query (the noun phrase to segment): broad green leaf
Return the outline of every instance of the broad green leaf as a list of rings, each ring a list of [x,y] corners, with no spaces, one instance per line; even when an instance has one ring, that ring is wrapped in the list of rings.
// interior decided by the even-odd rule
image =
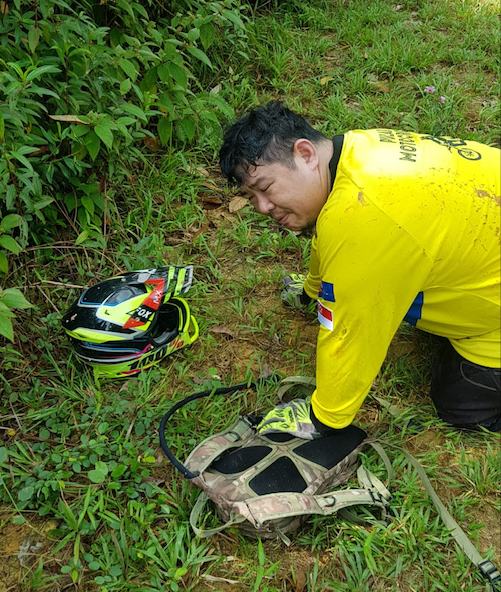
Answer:
[[[18,499],[21,501],[27,501],[31,499],[34,493],[34,487],[32,486],[28,486],[23,488],[18,492]]]
[[[26,80],[28,82],[37,78],[39,78],[45,74],[50,73],[58,73],[62,70],[54,66],[50,65],[43,65],[45,66],[38,67],[33,70],[27,75]]]
[[[187,35],[189,41],[192,42],[197,40],[200,36],[200,29],[199,29],[195,27],[190,30]]]
[[[127,78],[120,83],[120,91],[121,95],[124,95],[128,93],[132,87],[132,83],[130,79],[128,78]]]
[[[52,203],[53,203],[54,199],[50,197],[46,197],[46,199],[41,200],[35,203],[34,206],[35,210],[41,210],[46,207]]]
[[[29,146],[21,146],[16,150],[16,154],[26,155],[37,151],[39,150],[39,147]]]
[[[178,65],[171,62],[168,65],[171,76],[175,82],[185,90],[187,89],[188,74],[184,68]]]
[[[61,98],[60,97],[57,93],[49,89],[39,86],[32,85],[30,88],[31,91],[40,96],[45,96],[43,95],[51,96],[57,99]]]
[[[120,106],[122,110],[141,119],[146,123],[147,119],[146,115],[142,109],[141,109],[137,106],[130,103],[127,103]]]
[[[17,241],[10,236],[5,234],[0,236],[0,246],[9,251],[17,255],[23,250],[21,246],[17,243]]]
[[[149,17],[148,13],[144,7],[141,4],[137,3],[132,3],[131,6],[140,14],[146,19],[149,19]]]
[[[172,123],[167,117],[163,117],[159,119],[157,129],[158,133],[162,146],[165,146],[171,140],[172,130]]]
[[[40,37],[40,29],[37,27],[33,27],[28,33],[28,38],[29,48],[32,54],[34,53],[36,48],[38,45]]]
[[[10,308],[15,308],[24,309],[31,308],[33,305],[25,298],[23,294],[19,289],[13,288],[9,288],[0,293],[0,300]]]
[[[95,126],[94,131],[97,135],[110,150],[113,144],[113,134],[110,129],[106,126],[101,123]]]
[[[203,51],[195,47],[188,47],[187,50],[189,53],[212,69],[213,67],[211,61]]]
[[[129,61],[130,60],[121,59],[119,62],[119,66],[132,81],[135,81],[137,77],[138,72],[136,67],[133,62]]]
[[[174,60],[178,57],[177,50],[173,43],[171,42],[174,40],[169,40],[165,45],[164,47],[165,59],[170,60]]]
[[[150,92],[156,95],[156,86],[158,82],[158,76],[157,67],[154,67],[147,70],[141,81],[139,86],[141,91],[146,92]]]
[[[216,32],[215,27],[211,22],[201,25],[200,30],[200,37],[203,47],[207,50],[211,46],[214,41],[216,36]]]
[[[104,474],[108,474],[108,468],[107,464],[102,461],[97,461],[95,465],[95,469],[100,471],[104,473]]]
[[[13,332],[13,328],[12,323],[9,317],[5,313],[0,313],[0,335],[2,335],[8,339],[12,342],[14,337]]]
[[[93,200],[89,197],[85,196],[81,198],[81,200],[82,204],[87,211],[92,215],[94,214],[94,204]]]
[[[4,273],[4,274],[8,273],[8,268],[9,270],[8,264],[8,260],[5,251],[0,250],[0,273]]]
[[[4,118],[2,113],[0,113],[0,142],[4,143],[4,131],[5,127],[4,122]]]
[[[98,125],[101,127],[112,130],[116,129],[116,125],[114,121],[109,116],[105,116],[99,120]]]
[[[95,160],[99,152],[100,148],[100,140],[96,133],[93,131],[85,136],[85,145],[92,159]]]
[[[9,214],[3,218],[0,223],[0,227],[5,231],[9,231],[13,228],[20,226],[22,222],[22,217],[17,214]]]
[[[15,318],[15,315],[9,307],[0,300],[0,313],[5,315],[6,317],[11,318]]]
[[[16,188],[12,183],[8,185],[7,184],[5,203],[6,207],[8,210],[13,209],[14,202],[16,197]]]
[[[26,168],[32,172],[33,172],[33,168],[30,162],[26,159],[24,155],[23,155],[18,152],[13,152],[11,155],[12,158],[14,158],[23,164]]]
[[[239,15],[234,11],[227,10],[223,10],[222,12],[222,16],[223,16],[235,24],[239,28],[244,28],[244,25]]]
[[[121,477],[127,470],[127,466],[122,464],[123,465],[119,465],[112,471],[111,476],[113,479],[117,479]]]
[[[75,159],[81,161],[85,158],[88,153],[88,151],[86,147],[83,143],[75,143],[75,146],[73,150],[73,154]]]
[[[75,241],[75,245],[78,245],[84,242],[89,236],[89,232],[86,230],[85,230],[80,233]]]
[[[92,130],[86,125],[78,125],[73,128],[72,133],[74,138],[80,138],[89,133]]]
[[[97,469],[93,469],[88,472],[88,476],[90,480],[94,483],[99,484],[104,482],[106,478],[106,474],[102,471]]]
[[[136,16],[129,2],[124,0],[116,0],[117,5],[125,12],[127,12],[135,22]]]
[[[169,81],[171,77],[170,69],[168,65],[169,64],[163,64],[157,67],[157,73],[161,81],[165,83]]]
[[[181,124],[184,131],[189,141],[193,140],[195,133],[195,122],[192,118],[188,117],[186,117],[182,120]]]
[[[174,114],[174,106],[172,101],[168,93],[163,93],[160,98],[160,103],[168,112],[171,117],[172,118]]]
[[[137,122],[137,119],[130,117],[125,116],[118,118],[116,122],[117,125],[124,125],[126,126],[131,125]]]

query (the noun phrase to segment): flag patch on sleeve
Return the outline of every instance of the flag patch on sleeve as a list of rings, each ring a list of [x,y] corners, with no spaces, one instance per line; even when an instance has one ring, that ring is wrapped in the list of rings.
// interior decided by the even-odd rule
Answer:
[[[332,283],[321,281],[319,292],[319,297],[327,301],[331,302],[335,302],[334,292],[334,288]]]
[[[333,331],[333,311],[325,306],[318,300],[318,320],[322,326],[331,331]]]

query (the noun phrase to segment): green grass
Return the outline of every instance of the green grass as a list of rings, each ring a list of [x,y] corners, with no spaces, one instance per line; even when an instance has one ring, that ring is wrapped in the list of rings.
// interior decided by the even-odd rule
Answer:
[[[438,518],[418,478],[399,452],[390,452],[396,470],[390,527],[352,525],[339,518],[311,519],[298,532],[289,548],[280,543],[252,541],[232,530],[203,541],[191,535],[188,516],[197,494],[169,465],[159,449],[157,430],[161,418],[173,402],[196,391],[239,382],[278,371],[286,375],[314,373],[316,321],[311,315],[284,309],[279,296],[282,275],[307,268],[309,240],[278,228],[247,209],[231,213],[227,207],[233,196],[219,175],[215,158],[219,138],[206,138],[199,148],[183,153],[151,154],[118,186],[110,179],[108,220],[105,232],[75,247],[71,226],[51,245],[37,245],[18,257],[17,270],[4,280],[4,287],[19,286],[37,309],[17,314],[15,344],[1,343],[0,474],[0,589],[27,591],[59,590],[155,592],[166,590],[283,592],[290,590],[354,592],[373,591],[481,591],[485,587]],[[238,114],[256,103],[278,98],[309,117],[321,130],[332,135],[355,127],[392,127],[458,136],[499,145],[498,26],[495,3],[452,0],[392,3],[386,0],[326,2],[291,1],[249,9],[249,67],[233,61],[221,75],[220,92]],[[482,552],[499,563],[500,475],[499,438],[486,433],[461,434],[437,420],[428,393],[432,340],[408,327],[401,327],[372,391],[403,411],[396,419],[369,396],[356,420],[371,433],[406,448],[421,461],[442,499]],[[62,315],[84,287],[123,270],[151,267],[166,263],[195,265],[195,282],[187,300],[200,325],[200,340],[129,382],[98,380],[76,361],[59,324]],[[227,398],[220,397],[195,403],[177,414],[166,436],[181,459],[204,437],[226,427],[238,414],[265,410],[276,401],[272,387]],[[375,453],[367,452],[364,462],[382,478],[386,478]],[[22,541],[31,541],[35,550],[20,564],[17,557]],[[219,209],[206,209],[204,198],[219,198]],[[410,418],[421,423],[422,432],[405,426]],[[434,95],[423,92],[428,84],[437,87]]]

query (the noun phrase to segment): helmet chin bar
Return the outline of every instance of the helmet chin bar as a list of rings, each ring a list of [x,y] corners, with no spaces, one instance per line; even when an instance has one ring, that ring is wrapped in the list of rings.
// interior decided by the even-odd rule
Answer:
[[[189,321],[190,313],[186,302],[181,299],[172,299],[167,303],[158,311],[155,326],[151,328],[151,341],[158,346],[162,346],[171,341],[181,332],[185,330]],[[165,328],[157,337],[156,333],[159,327]]]

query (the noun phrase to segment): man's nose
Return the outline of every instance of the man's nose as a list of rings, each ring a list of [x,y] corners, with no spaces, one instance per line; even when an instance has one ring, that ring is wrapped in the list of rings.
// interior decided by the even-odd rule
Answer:
[[[255,210],[262,214],[266,215],[270,213],[274,208],[274,204],[262,195],[255,195],[255,201],[254,206]]]

